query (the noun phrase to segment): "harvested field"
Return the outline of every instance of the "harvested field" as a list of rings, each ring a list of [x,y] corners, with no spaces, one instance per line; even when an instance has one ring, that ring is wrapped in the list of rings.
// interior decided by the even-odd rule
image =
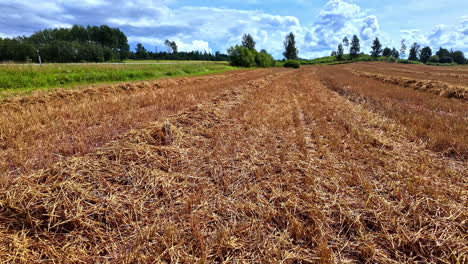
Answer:
[[[419,81],[434,81],[438,83],[446,83],[447,85],[468,87],[468,67],[459,66],[457,67],[435,66],[419,65],[409,65],[401,64],[393,65],[386,63],[372,62],[370,63],[356,63],[348,66],[354,70],[367,73],[387,76],[397,78],[404,78]]]
[[[402,77],[396,77],[358,71],[350,69],[355,75],[375,79],[383,82],[397,85],[405,87],[412,88],[417,90],[430,92],[444,97],[461,99],[468,100],[468,86],[455,85],[433,80],[418,80]]]
[[[192,78],[167,79],[149,82],[133,83],[127,83],[111,86],[101,86],[78,90],[65,90],[48,93],[37,93],[33,96],[4,100],[0,105],[0,135],[2,139],[0,147],[0,172],[18,175],[34,169],[44,168],[58,160],[71,155],[80,155],[88,152],[131,129],[140,127],[150,120],[154,120],[204,101],[223,92],[224,86],[246,81],[268,74],[269,70],[252,73],[246,71]]]
[[[398,121],[408,129],[407,136],[412,141],[419,140],[430,149],[448,156],[467,161],[468,155],[468,109],[467,101],[454,98],[447,98],[427,92],[427,90],[415,89],[399,83],[388,82],[379,78],[370,78],[357,75],[353,70],[345,66],[337,66],[335,67],[321,67],[318,72],[322,81],[327,87],[347,97],[355,102],[365,105],[374,111],[384,116]]]
[[[121,89],[127,86],[93,88],[89,91],[64,97],[53,95],[5,103],[0,109],[19,120],[22,127],[17,128],[7,119],[2,120],[1,138],[9,139],[2,148],[3,176],[0,182],[0,261],[8,263],[466,263],[467,239],[467,101],[452,99],[355,75],[345,65],[304,67],[300,70],[272,69],[233,72],[214,76],[183,78],[129,85],[133,89]],[[33,131],[33,136],[16,137],[12,134],[22,130]],[[54,152],[64,144],[73,151]],[[67,120],[85,124],[68,128]],[[441,143],[443,133],[448,141]]]

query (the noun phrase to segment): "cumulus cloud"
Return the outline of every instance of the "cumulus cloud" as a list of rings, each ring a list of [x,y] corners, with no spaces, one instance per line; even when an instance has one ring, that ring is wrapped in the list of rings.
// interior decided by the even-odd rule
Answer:
[[[367,17],[363,20],[363,22],[361,27],[360,34],[361,36],[364,41],[372,39],[373,37],[378,35],[380,30],[378,21],[376,16],[372,15]]]
[[[389,38],[380,29],[378,18],[349,0],[329,0],[319,12],[317,20],[311,24],[303,24],[297,17],[275,15],[259,10],[244,10],[224,8],[192,6],[183,6],[173,7],[174,0],[83,0],[79,1],[45,0],[39,3],[28,0],[18,0],[14,1],[0,0],[0,36],[8,36],[27,35],[41,29],[53,27],[69,27],[74,24],[95,25],[105,24],[121,28],[129,38],[129,42],[134,46],[139,42],[143,43],[149,50],[164,49],[164,39],[176,40],[181,51],[199,50],[204,51],[226,51],[230,46],[240,43],[243,33],[250,33],[257,43],[257,49],[266,49],[278,58],[282,58],[283,41],[286,34],[292,31],[296,34],[301,56],[306,58],[327,55],[336,48],[344,36],[350,38],[355,34],[360,37],[364,51],[368,52],[374,37],[379,36],[385,44]],[[452,47],[467,47],[468,25],[468,17],[463,17],[460,25],[453,27],[442,25],[434,27],[433,31],[426,34],[416,30],[407,30],[400,32],[403,38],[421,40],[425,43],[439,43]]]
[[[345,36],[351,39],[352,35],[357,35],[361,41],[361,47],[369,47],[374,38],[381,35],[379,24],[377,17],[373,15],[369,15],[356,4],[340,0],[330,0],[324,7],[319,16],[318,20],[310,27],[305,29],[304,40],[305,44],[302,48],[302,55],[308,57],[313,57],[329,55],[330,51],[335,50]]]
[[[418,29],[401,30],[401,37],[406,40],[410,44],[416,42],[422,46],[430,46],[433,50],[437,50],[439,47],[452,48],[455,50],[460,50],[464,52],[468,52],[468,17],[461,17],[459,25],[445,25],[443,24],[435,25],[430,32],[424,32]]]

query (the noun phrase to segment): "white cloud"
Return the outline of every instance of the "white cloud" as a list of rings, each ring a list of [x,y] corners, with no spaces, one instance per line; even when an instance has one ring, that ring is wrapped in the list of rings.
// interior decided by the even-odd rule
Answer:
[[[75,24],[94,25],[105,24],[121,28],[129,38],[131,44],[142,43],[152,51],[156,45],[160,51],[166,38],[177,42],[180,50],[225,51],[231,46],[240,43],[243,33],[250,33],[257,43],[257,49],[265,49],[277,57],[281,58],[284,36],[291,31],[296,34],[301,57],[307,58],[327,55],[336,48],[344,36],[350,38],[355,34],[360,37],[363,50],[368,52],[374,38],[379,37],[384,45],[396,43],[399,45],[399,39],[393,40],[380,29],[378,18],[349,0],[331,0],[326,3],[314,24],[303,24],[297,17],[275,15],[257,10],[243,10],[223,8],[186,6],[172,8],[170,4],[176,0],[117,0],[113,1],[97,0],[66,1],[58,0],[45,0],[39,3],[23,0],[12,1],[0,0],[0,36],[14,36],[32,33],[43,28],[61,26],[67,27]],[[468,17],[463,17],[459,26],[442,25],[434,27],[433,31],[426,34],[416,30],[403,30],[401,36],[408,39],[407,43],[414,40],[427,45],[442,45],[466,50],[468,31]],[[252,1],[256,6],[261,1]]]
[[[460,50],[464,52],[468,52],[468,17],[461,17],[459,25],[452,26],[443,24],[435,25],[430,32],[427,33],[417,29],[401,30],[401,36],[406,40],[409,45],[415,42],[422,46],[430,46],[433,50],[434,53],[439,47],[452,48],[455,50]]]
[[[360,34],[363,40],[370,40],[374,37],[378,35],[380,33],[380,29],[378,21],[376,16],[372,15],[367,17],[363,20],[363,21],[361,29]]]
[[[339,44],[345,36],[349,39],[355,34],[360,38],[362,51],[368,51],[371,44],[374,38],[382,35],[379,25],[377,17],[372,15],[368,15],[367,12],[362,10],[358,5],[341,0],[330,0],[325,6],[316,22],[310,27],[305,29],[304,41],[305,43],[302,48],[302,56],[307,57],[315,57],[329,55],[331,51],[336,49]]]

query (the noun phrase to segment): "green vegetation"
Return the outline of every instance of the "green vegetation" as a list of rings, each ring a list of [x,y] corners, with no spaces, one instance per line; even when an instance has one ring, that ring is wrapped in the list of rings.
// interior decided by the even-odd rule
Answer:
[[[18,37],[11,39],[0,39],[0,60],[4,61],[43,62],[56,62],[60,63],[67,62],[80,62],[84,61],[91,62],[118,61],[128,57],[129,49],[128,40],[124,33],[117,28],[111,28],[105,25],[99,26],[82,26],[76,25],[71,28],[65,28],[47,29],[39,31],[28,37]]]
[[[248,67],[271,67],[275,66],[276,62],[273,57],[264,50],[258,52],[255,48],[255,42],[250,34],[247,34],[243,36],[242,46],[237,45],[233,47],[229,48],[228,53],[231,66]]]
[[[413,61],[418,61],[420,52],[420,45],[419,47],[418,43],[414,42],[410,49],[408,60]]]
[[[0,96],[10,95],[19,92],[27,92],[40,89],[47,89],[57,87],[68,88],[83,84],[88,84],[143,80],[155,79],[170,76],[200,75],[220,72],[237,69],[228,65],[210,64],[188,64],[166,65],[140,65],[122,64],[108,65],[104,64],[74,65],[52,64],[39,66],[35,65],[0,65]]]
[[[301,63],[299,61],[295,60],[289,60],[285,61],[283,66],[287,68],[296,68],[296,69],[300,68]]]
[[[382,53],[383,52],[381,43],[380,42],[378,38],[375,38],[375,39],[372,46],[371,56],[375,58],[379,57]]]
[[[256,43],[250,34],[244,34],[242,44],[231,47],[225,55],[218,51],[214,54],[198,51],[183,52],[179,51],[177,43],[168,39],[164,41],[165,48],[158,52],[158,46],[154,52],[146,49],[143,44],[138,43],[134,51],[131,51],[125,34],[117,28],[111,28],[107,25],[95,26],[85,26],[75,25],[70,28],[58,28],[41,30],[29,36],[0,39],[0,61],[7,62],[24,62],[28,63],[37,62],[53,63],[112,62],[149,63],[153,62],[166,63],[177,61],[186,63],[190,61],[215,61],[223,64],[228,60],[232,66],[249,67],[271,67],[276,65],[274,58],[265,50],[258,52],[256,48]],[[394,47],[383,47],[379,39],[374,39],[370,55],[363,54],[359,37],[354,34],[350,40],[345,36],[339,45],[337,51],[332,51],[331,56],[312,60],[299,59],[299,52],[295,34],[291,32],[285,36],[283,57],[287,60],[299,60],[301,64],[337,64],[364,61],[381,61],[407,63],[420,62],[430,65],[439,65],[468,64],[463,52],[450,50],[441,47],[434,57],[430,47],[421,48],[417,41],[410,46],[408,60],[398,60],[406,57],[406,48],[405,40],[401,40],[401,47],[399,51]]]
[[[187,60],[136,60],[130,59],[128,60],[124,60],[123,63],[134,64],[143,64],[160,63],[185,64],[213,64],[228,65],[229,61],[207,61]]]
[[[299,52],[296,46],[295,36],[292,31],[286,37],[285,41],[284,42],[284,46],[285,50],[283,54],[286,59],[289,60],[297,60],[298,58],[298,54]]]
[[[370,61],[374,60],[370,55],[362,54],[361,54],[354,58],[349,54],[344,54],[340,56],[337,52],[336,54],[338,55],[334,56],[330,56],[309,60],[300,60],[301,65],[329,65],[340,64],[357,62],[366,61]],[[379,60],[380,58],[381,57],[377,58]]]
[[[430,47],[425,47],[421,50],[420,55],[420,61],[424,63],[427,63],[432,56],[432,51]]]
[[[156,52],[149,51],[139,42],[136,47],[135,52],[130,52],[128,58],[135,60],[168,60],[175,61],[173,60],[182,61],[227,61],[229,57],[225,54],[222,54],[218,51],[213,54],[206,52],[197,51],[183,52],[179,51],[177,43],[175,41],[165,40],[165,44],[167,51],[154,51]]]
[[[111,28],[107,25],[95,26],[85,26],[75,25],[70,28],[58,28],[41,30],[28,37],[25,36],[19,37],[0,39],[0,61],[29,62],[44,63],[95,62],[121,61],[126,59],[153,60],[192,60],[225,61],[228,59],[227,55],[219,52],[213,54],[206,52],[195,51],[185,52],[179,52],[176,42],[167,40],[165,42],[168,51],[154,52],[149,51],[140,43],[138,43],[134,52],[130,51],[130,47],[126,35],[117,28]]]
[[[407,60],[402,59],[398,60],[398,63],[409,64],[423,64],[422,62],[411,60]]]
[[[440,63],[430,62],[425,63],[428,65],[437,66],[456,66],[460,64],[454,63],[456,62],[448,63]]]
[[[360,42],[359,38],[355,35],[354,34],[351,42],[350,55],[352,59],[354,59],[358,57],[360,53]]]
[[[402,39],[400,51],[399,51],[394,48],[385,47],[384,50],[378,38],[375,39],[371,48],[371,56],[360,52],[360,41],[358,37],[354,35],[350,44],[346,36],[338,46],[337,51],[332,51],[331,56],[308,60],[300,60],[301,65],[310,65],[325,64],[329,65],[367,61],[378,61],[394,63],[415,64],[423,64],[441,66],[450,66],[454,65],[467,64],[468,62],[462,51],[449,51],[443,48],[440,48],[436,55],[432,56],[432,51],[430,47],[425,47],[421,49],[420,45],[416,42],[410,47],[408,60],[398,58],[406,56],[406,47],[405,40]],[[344,52],[343,46],[350,46],[351,46],[349,50],[349,54],[343,54]]]

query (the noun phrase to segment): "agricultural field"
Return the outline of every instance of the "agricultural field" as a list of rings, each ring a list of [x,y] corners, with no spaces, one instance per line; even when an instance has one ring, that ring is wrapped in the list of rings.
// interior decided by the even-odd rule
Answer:
[[[215,64],[228,65],[228,61],[208,61],[188,60],[126,60],[122,62],[125,63],[129,63],[144,64],[157,63],[176,64]]]
[[[24,64],[20,65],[16,64],[0,64],[0,99],[14,95],[30,93],[37,90],[47,90],[53,88],[72,88],[85,85],[94,84],[141,80],[149,80],[167,77],[197,75],[217,73],[235,69],[226,63],[199,62],[193,63],[166,61],[149,61],[144,63],[140,61],[132,61],[131,63],[71,64],[55,64],[33,65]]]
[[[0,262],[11,263],[466,263],[468,251],[467,227],[468,109],[468,68],[364,62],[350,64],[315,66],[303,66],[299,69],[273,68],[228,71],[204,76],[188,76],[56,90],[6,98],[0,104]]]

